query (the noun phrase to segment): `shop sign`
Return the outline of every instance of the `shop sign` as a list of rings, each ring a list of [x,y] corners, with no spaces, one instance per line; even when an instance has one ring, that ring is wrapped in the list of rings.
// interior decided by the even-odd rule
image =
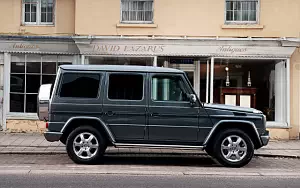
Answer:
[[[29,49],[34,50],[32,49],[36,50],[40,48],[39,45],[35,44],[31,44],[21,43],[14,43],[12,46],[13,49]]]
[[[217,52],[224,53],[234,54],[235,53],[243,53],[247,52],[247,48],[245,47],[241,47],[225,46],[220,46],[219,48],[218,46]]]
[[[41,41],[36,42],[34,41],[30,42],[26,41],[0,41],[0,52],[2,51],[15,52],[32,52],[51,53],[75,53],[75,54],[79,53],[77,46],[73,43],[69,42],[63,42],[65,43],[59,42],[48,42],[44,41],[40,42]]]
[[[127,52],[132,52],[141,53],[146,52],[155,53],[159,53],[164,52],[164,46],[156,45],[107,45],[103,44],[103,45],[94,44],[93,47],[93,51],[95,52],[110,53],[114,52],[115,53],[120,52],[118,53]]]

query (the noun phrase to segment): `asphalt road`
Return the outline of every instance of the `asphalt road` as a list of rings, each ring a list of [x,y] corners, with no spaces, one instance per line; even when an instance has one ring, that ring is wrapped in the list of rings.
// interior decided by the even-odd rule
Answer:
[[[221,188],[225,187],[236,188],[245,188],[268,187],[273,188],[300,187],[300,160],[288,158],[275,158],[255,157],[250,164],[242,168],[225,168],[215,163],[210,157],[204,156],[189,157],[179,156],[167,156],[155,155],[157,156],[140,155],[106,156],[102,163],[95,165],[78,165],[73,163],[67,155],[10,155],[0,155],[0,188],[10,188],[56,187],[54,188],[82,187],[86,188],[91,187],[111,187],[115,188],[122,187],[136,187],[140,188],[149,187],[175,187],[202,187]]]
[[[300,184],[300,177],[279,178],[273,177],[237,177],[215,176],[142,176],[135,176],[113,175],[93,175],[90,174],[86,175],[0,175],[0,188],[30,188],[34,187],[61,188],[94,188],[98,187],[113,188],[148,188],[161,187],[166,188],[170,187],[175,188],[183,187],[185,188],[189,187],[206,188],[206,187],[213,188],[254,188],[262,187],[267,188],[299,188]]]

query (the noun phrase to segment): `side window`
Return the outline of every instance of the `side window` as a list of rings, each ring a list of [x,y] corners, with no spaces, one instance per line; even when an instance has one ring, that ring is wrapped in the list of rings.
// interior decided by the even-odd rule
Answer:
[[[142,100],[143,98],[143,86],[144,82],[143,75],[125,74],[109,74],[108,98],[114,100]]]
[[[59,96],[62,97],[83,98],[96,98],[98,97],[100,80],[100,75],[98,74],[78,73],[64,73],[63,76],[61,88]]]
[[[186,90],[184,86],[184,84],[180,76],[155,76],[153,77],[152,78],[152,100],[155,101],[189,101]]]

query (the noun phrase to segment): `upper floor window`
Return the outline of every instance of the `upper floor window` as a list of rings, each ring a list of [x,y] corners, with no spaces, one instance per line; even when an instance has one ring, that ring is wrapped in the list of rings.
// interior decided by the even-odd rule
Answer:
[[[153,21],[153,0],[121,0],[121,22],[126,23],[152,23]]]
[[[50,25],[54,23],[53,21],[54,13],[54,1],[56,0],[23,0],[23,6],[22,10],[23,18],[23,24],[45,25]]]
[[[258,1],[260,0],[226,0],[226,23],[257,23],[258,21]]]

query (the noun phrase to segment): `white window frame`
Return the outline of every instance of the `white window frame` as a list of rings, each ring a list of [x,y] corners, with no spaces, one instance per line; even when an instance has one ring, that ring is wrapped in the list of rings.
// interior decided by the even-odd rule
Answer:
[[[25,4],[24,0],[22,0],[22,24],[25,25],[54,25],[55,16],[55,12],[56,0],[53,0],[53,4],[52,15],[53,19],[52,17],[52,22],[41,22],[41,0],[36,0],[37,2],[37,7],[36,18],[36,22],[25,22]]]
[[[6,119],[24,119],[37,120],[38,118],[37,113],[27,112],[26,111],[26,96],[24,99],[24,112],[11,112],[10,109],[10,94],[13,93],[17,94],[17,92],[11,92],[10,90],[10,86],[11,66],[11,56],[14,54],[7,54],[9,58],[6,58],[5,76],[6,84],[5,82],[6,88],[5,94],[6,96],[5,101],[6,115]],[[52,61],[56,64],[56,69],[58,69],[58,65],[62,62],[66,62],[65,60],[61,58],[61,56],[72,57],[69,55],[61,55],[43,54],[45,55],[39,54],[35,54],[41,57],[41,69],[40,73],[34,73],[32,74],[39,75],[41,80],[43,75],[57,75],[57,70],[55,74],[53,74],[43,73],[43,68],[42,70],[43,62],[43,56],[56,56],[56,62]],[[26,70],[27,56],[33,54],[21,54],[25,56],[24,63],[25,61],[25,73],[24,71],[25,78],[25,82],[24,86],[26,89]],[[23,95],[32,94],[38,94],[36,93],[27,93],[25,89]],[[74,64],[74,56],[71,62],[68,61],[69,63]],[[22,94],[21,91],[20,94]]]
[[[225,0],[224,7],[224,23],[227,24],[238,24],[236,25],[241,24],[259,24],[260,12],[260,1],[262,0]],[[233,21],[227,20],[227,1],[242,1],[240,2],[245,1],[257,1],[256,14],[256,21]]]
[[[125,20],[124,22],[122,14],[123,10],[122,1],[124,0],[120,0],[120,23],[122,23],[127,24],[125,23],[132,24],[150,24],[154,23],[154,0],[131,0],[134,1],[152,1],[152,20],[150,21],[131,21]]]

